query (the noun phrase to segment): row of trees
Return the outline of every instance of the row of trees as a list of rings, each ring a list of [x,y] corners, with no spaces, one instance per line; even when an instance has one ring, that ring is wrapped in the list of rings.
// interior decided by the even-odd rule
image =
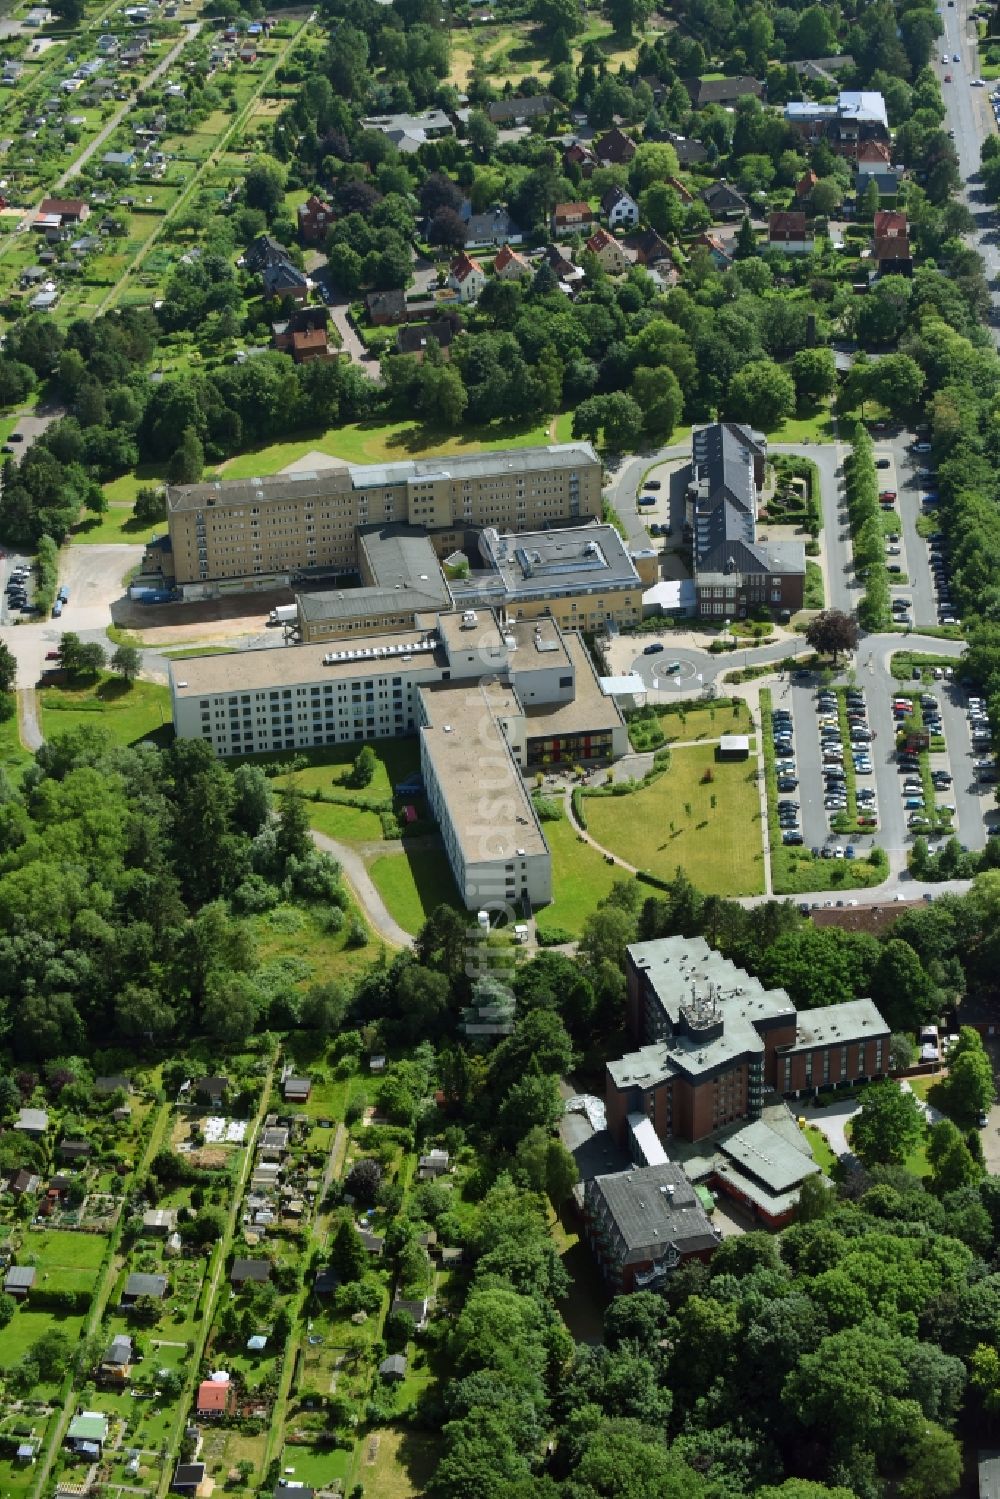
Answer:
[[[885,549],[885,538],[879,504],[879,484],[871,438],[866,429],[858,423],[850,452],[844,462],[844,481],[852,539],[854,565],[865,586],[864,596],[859,606],[859,620],[864,628],[874,631],[885,628],[890,621],[890,591]]]

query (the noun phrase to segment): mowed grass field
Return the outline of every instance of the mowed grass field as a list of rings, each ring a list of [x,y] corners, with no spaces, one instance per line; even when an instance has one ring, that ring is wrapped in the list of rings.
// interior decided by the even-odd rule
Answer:
[[[650,785],[623,797],[601,796],[584,799],[589,832],[602,846],[641,869],[669,880],[680,866],[703,893],[731,896],[761,893],[765,885],[756,761],[716,762],[714,745],[675,749],[670,769]],[[711,782],[701,779],[710,770]]]
[[[46,687],[39,692],[43,735],[48,739],[85,725],[101,725],[121,744],[131,744],[159,732],[172,733],[169,688],[156,683],[137,681],[130,687],[120,678],[104,674],[95,681],[81,686]]]
[[[543,445],[553,440],[554,422],[546,418],[538,424],[493,423],[483,427],[470,427],[457,434],[438,432],[414,421],[352,423],[304,438],[263,446],[226,461],[217,468],[218,477],[228,480],[273,474],[313,452],[320,452],[345,462],[368,464],[425,456],[457,454],[465,451]]]
[[[585,921],[607,895],[617,878],[630,878],[626,872],[611,865],[588,843],[580,841],[575,827],[564,817],[556,821],[545,821],[542,826],[543,834],[551,850],[553,902],[537,912],[537,926],[542,931],[562,928],[577,937],[581,935]],[[590,808],[596,804],[595,799],[587,802],[588,822]]]
[[[415,935],[437,905],[448,904],[463,910],[445,853],[439,849],[425,849],[385,854],[375,859],[369,868],[369,873],[389,912],[402,928]]]
[[[71,530],[72,544],[146,544],[157,531],[162,534],[166,528],[166,522],[150,525],[134,518],[132,502],[112,502],[101,516],[86,512]]]

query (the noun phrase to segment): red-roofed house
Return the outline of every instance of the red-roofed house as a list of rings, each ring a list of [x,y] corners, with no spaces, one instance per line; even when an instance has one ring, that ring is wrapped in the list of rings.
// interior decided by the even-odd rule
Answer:
[[[451,263],[447,283],[450,288],[457,292],[460,301],[467,303],[476,301],[485,284],[485,274],[479,262],[465,252],[460,252]]]
[[[867,140],[859,144],[856,156],[856,160],[859,165],[863,163],[871,163],[888,166],[890,162],[891,155],[889,146],[883,142],[875,140]]]
[[[589,179],[598,164],[596,156],[589,148],[580,142],[574,142],[563,152],[563,160],[564,166],[574,165],[579,167],[581,175],[584,179]]]
[[[795,187],[795,197],[797,201],[806,202],[811,198],[813,190],[819,181],[818,176],[812,169],[808,169],[799,180]]]
[[[234,1391],[227,1375],[226,1380],[209,1378],[201,1382],[198,1387],[196,1399],[196,1413],[202,1416],[218,1416],[227,1414]]]
[[[595,142],[594,150],[599,161],[604,165],[628,165],[635,156],[637,148],[635,142],[625,135],[619,128],[615,126]]]
[[[526,259],[508,245],[504,245],[493,260],[493,272],[498,278],[506,280],[515,280],[533,276],[532,267]]]
[[[596,220],[587,202],[558,203],[553,211],[552,226],[554,235],[570,235],[576,233],[588,233]]]
[[[893,210],[878,210],[874,216],[873,232],[876,239],[892,236],[901,236],[906,237],[908,232],[907,218],[905,212]]]
[[[78,199],[67,200],[55,198],[44,198],[38,206],[37,214],[41,219],[57,216],[63,226],[83,222],[89,217],[90,211],[89,205],[85,201]]]
[[[333,223],[335,217],[333,208],[314,194],[298,207],[298,226],[300,238],[304,244],[323,244],[328,230]]]
[[[597,229],[586,242],[586,250],[597,258],[605,272],[616,275],[625,273],[631,267],[622,245],[602,227]]]
[[[805,213],[799,209],[790,211],[777,211],[770,214],[769,221],[768,241],[770,246],[792,254],[811,253],[814,247],[813,237],[807,230]]]

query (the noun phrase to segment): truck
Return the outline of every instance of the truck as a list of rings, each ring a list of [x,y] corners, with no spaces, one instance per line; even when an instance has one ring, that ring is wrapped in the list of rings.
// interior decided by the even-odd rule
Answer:
[[[58,589],[57,599],[64,605],[68,603],[69,599],[69,591],[65,584]]]
[[[296,622],[298,614],[298,610],[295,604],[277,606],[269,615],[269,624],[275,625]]]

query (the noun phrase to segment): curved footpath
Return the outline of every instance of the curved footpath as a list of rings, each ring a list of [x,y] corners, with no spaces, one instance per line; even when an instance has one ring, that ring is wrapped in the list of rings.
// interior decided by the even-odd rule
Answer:
[[[335,857],[341,866],[344,877],[373,927],[385,941],[397,947],[413,946],[413,937],[398,924],[389,912],[362,859],[356,851],[313,829],[311,836],[319,849]]]

